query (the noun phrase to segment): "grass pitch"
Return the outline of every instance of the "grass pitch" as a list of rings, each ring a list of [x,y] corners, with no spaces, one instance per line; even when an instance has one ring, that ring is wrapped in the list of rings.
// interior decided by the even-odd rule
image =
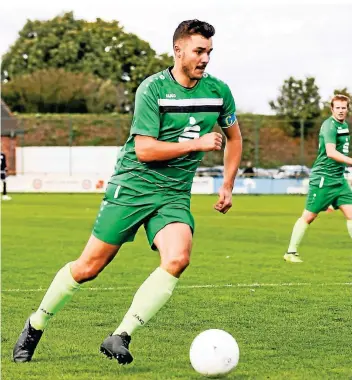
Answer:
[[[143,229],[140,230],[134,243],[125,245],[116,258],[97,279],[84,285],[82,289],[52,321],[44,335],[31,363],[16,364],[11,361],[12,349],[28,315],[36,309],[57,270],[79,255],[90,233],[102,195],[67,195],[15,194],[12,201],[2,204],[2,375],[5,380],[64,379],[70,380],[153,379],[202,379],[189,364],[189,347],[194,337],[204,329],[219,328],[228,331],[237,339],[240,349],[240,361],[235,371],[229,375],[228,379],[347,379],[352,377],[351,259],[352,245],[343,216],[338,212],[321,215],[308,230],[300,250],[304,264],[286,264],[282,258],[287,246],[292,227],[304,207],[304,198],[292,196],[234,196],[234,208],[226,215],[219,214],[212,209],[216,196],[193,196],[193,213],[197,222],[191,265],[184,274],[170,301],[148,324],[133,335],[131,347],[135,360],[131,365],[122,367],[99,354],[100,343],[118,325],[139,286],[159,262],[157,254],[149,249]]]

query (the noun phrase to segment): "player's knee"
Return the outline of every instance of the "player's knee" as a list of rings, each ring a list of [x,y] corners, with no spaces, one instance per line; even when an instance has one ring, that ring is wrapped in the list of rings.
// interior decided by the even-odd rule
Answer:
[[[190,262],[190,258],[188,252],[186,252],[170,258],[164,261],[163,265],[168,272],[176,276],[181,274],[188,266]]]
[[[188,254],[186,254],[179,258],[178,262],[177,260],[177,265],[180,271],[182,272],[189,266],[190,262],[190,258]]]
[[[72,275],[76,282],[81,283],[83,283],[95,279],[101,271],[98,266],[94,263],[81,263],[77,261],[72,263],[71,267],[71,271]]]
[[[311,224],[316,218],[316,216],[306,216],[308,217],[304,218],[306,223],[309,224]]]
[[[305,210],[303,213],[301,218],[308,224],[312,223],[315,220],[317,216],[317,214],[309,212]]]

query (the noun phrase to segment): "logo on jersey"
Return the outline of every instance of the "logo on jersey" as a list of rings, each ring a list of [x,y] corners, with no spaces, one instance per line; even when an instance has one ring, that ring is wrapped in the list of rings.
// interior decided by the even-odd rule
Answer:
[[[176,98],[176,94],[166,94],[166,98]]]
[[[189,122],[190,125],[185,127],[178,141],[180,142],[189,140],[196,139],[200,137],[200,126],[198,125],[194,125],[196,124],[196,120],[194,117],[190,117]]]
[[[349,153],[349,147],[350,141],[349,143],[349,138],[346,137],[346,141],[343,145],[342,152],[346,155],[350,154]]]

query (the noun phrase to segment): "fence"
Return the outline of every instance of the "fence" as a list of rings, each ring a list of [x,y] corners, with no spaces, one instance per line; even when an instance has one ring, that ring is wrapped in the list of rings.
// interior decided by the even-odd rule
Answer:
[[[49,175],[25,175],[9,176],[8,183],[11,193],[101,193],[105,191],[110,176],[102,174],[98,175],[88,174],[90,175],[77,175],[67,176],[51,174]],[[308,189],[308,179],[262,179],[240,178],[236,180],[233,193],[238,194],[306,194]],[[192,190],[192,194],[217,194],[222,183],[222,178],[204,177],[195,177],[193,183]]]
[[[12,126],[7,132],[7,138],[14,147],[13,139],[18,147],[45,146],[66,147],[91,146],[122,146],[130,133],[131,115],[94,115],[90,114],[84,115],[16,115],[16,132]],[[243,166],[246,161],[251,161],[255,167],[272,168],[287,164],[297,164],[311,166],[316,156],[319,128],[323,120],[313,120],[309,124],[301,122],[301,128],[298,128],[298,136],[294,136],[293,130],[288,121],[272,116],[238,115],[240,125],[243,138]],[[209,152],[205,156],[201,166],[223,165],[223,152]],[[16,168],[16,154],[9,152],[8,157],[8,167]],[[3,118],[1,123],[5,126],[9,119]],[[71,150],[67,148],[67,155],[73,154]],[[7,145],[2,138],[3,146]]]

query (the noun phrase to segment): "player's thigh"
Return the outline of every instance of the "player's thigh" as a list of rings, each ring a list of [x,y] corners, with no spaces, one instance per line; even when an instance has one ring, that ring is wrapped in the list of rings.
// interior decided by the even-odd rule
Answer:
[[[190,201],[189,197],[182,197],[181,195],[175,197],[169,196],[165,197],[162,204],[152,216],[145,225],[147,235],[149,242],[153,249],[158,248],[161,260],[161,267],[175,277],[179,277],[189,264],[192,245],[192,239],[194,228],[194,220],[190,210]]]
[[[192,236],[195,226],[193,217],[190,211],[190,199],[187,197],[169,197],[169,199],[164,199],[164,203],[153,214],[146,222],[144,225],[149,243],[152,249],[161,249],[165,250],[165,247],[171,247],[174,243],[177,248],[184,243],[187,248],[192,240]],[[182,233],[182,239],[180,239],[178,232]],[[167,244],[167,238],[171,243],[173,244]],[[158,234],[157,245],[155,239]],[[173,231],[174,236],[168,231]],[[169,225],[171,226],[166,229],[164,228]],[[178,239],[183,241],[177,242]],[[186,242],[183,238],[184,238],[188,241]],[[159,234],[163,229],[164,231]]]
[[[352,220],[352,204],[346,204],[339,206],[340,209],[344,215],[346,219],[351,220]]]
[[[190,258],[192,246],[192,230],[188,223],[173,222],[168,224],[158,231],[154,239],[154,244],[157,248],[159,252],[161,260],[161,266],[167,267],[171,263],[175,262],[184,268],[188,265]]]
[[[336,190],[332,187],[326,187],[320,188],[317,186],[309,186],[309,189],[306,201],[305,210],[306,210],[314,214],[318,214],[319,212],[324,211],[333,203],[335,199],[337,194]]]
[[[123,243],[133,241],[136,234],[139,228],[144,222],[148,216],[154,211],[152,204],[146,204],[142,205],[135,202],[133,194],[132,195],[126,190],[115,185],[109,185],[95,221],[92,234],[100,240],[106,243],[114,245],[122,245]]]

